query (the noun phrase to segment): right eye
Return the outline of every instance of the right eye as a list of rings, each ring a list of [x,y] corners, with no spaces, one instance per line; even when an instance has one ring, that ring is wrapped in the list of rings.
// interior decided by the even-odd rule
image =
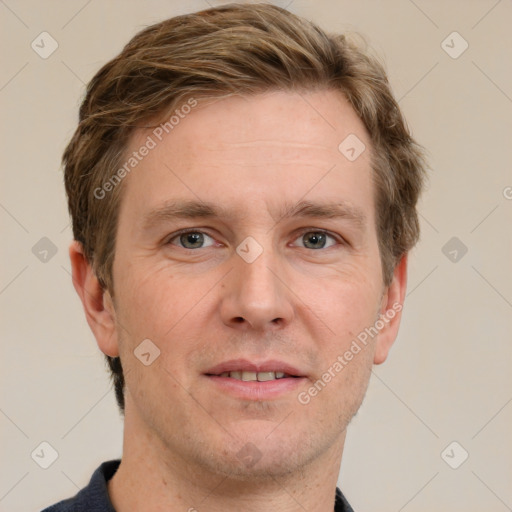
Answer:
[[[204,246],[205,240],[205,236],[213,241],[214,240],[210,236],[203,232],[195,229],[190,229],[186,230],[183,230],[171,236],[171,237],[166,244],[177,245],[179,243],[182,248],[190,250],[199,249],[210,246],[214,245],[214,243]],[[179,241],[177,243],[173,243],[174,239]]]

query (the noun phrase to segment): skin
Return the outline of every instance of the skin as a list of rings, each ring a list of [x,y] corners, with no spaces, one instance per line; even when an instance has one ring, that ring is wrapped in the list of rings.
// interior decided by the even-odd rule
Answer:
[[[126,378],[124,450],[121,466],[107,486],[116,511],[161,510],[287,510],[332,511],[347,426],[363,400],[373,364],[383,363],[397,334],[401,315],[399,311],[361,351],[305,406],[296,397],[309,389],[350,346],[356,336],[395,305],[403,303],[406,286],[406,256],[396,265],[391,286],[384,287],[375,221],[374,192],[370,162],[371,143],[363,124],[346,100],[336,91],[323,91],[299,95],[280,91],[267,94],[202,102],[152,150],[124,180],[113,268],[114,296],[102,290],[77,241],[70,246],[73,279],[99,347],[106,354],[121,357]],[[276,358],[296,367],[304,376],[294,389],[270,398],[243,399],[217,386],[204,372],[216,364],[236,357],[258,362]],[[143,219],[152,210],[175,198],[213,202],[229,209],[229,216],[218,218],[171,219],[144,231]],[[360,211],[365,219],[361,225],[347,218],[281,218],[277,212],[286,204],[303,200],[315,202],[338,201]],[[364,142],[367,149],[352,163],[337,148],[351,132]],[[160,349],[160,356],[146,367],[133,354],[143,339],[149,339]],[[253,263],[247,263],[235,250],[250,235],[264,251]],[[197,245],[174,234],[182,228],[193,228],[205,235]],[[151,131],[136,131],[126,153],[139,148]],[[236,456],[244,447],[261,457],[252,465]],[[314,238],[320,229],[329,232],[324,243]]]

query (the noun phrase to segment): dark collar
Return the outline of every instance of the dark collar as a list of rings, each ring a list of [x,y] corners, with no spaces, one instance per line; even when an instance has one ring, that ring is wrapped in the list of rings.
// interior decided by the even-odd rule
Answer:
[[[96,469],[91,478],[89,484],[72,498],[60,502],[44,510],[43,512],[115,512],[108,493],[107,483],[113,476],[119,467],[121,460],[117,459],[104,462]],[[336,488],[335,507],[335,512],[354,512],[352,508],[344,497],[339,488]]]
[[[339,488],[336,488],[335,508],[335,512],[354,512],[353,509],[348,502],[344,496]]]
[[[121,461],[118,459],[102,463],[94,472],[87,486],[82,489],[73,497],[62,501],[43,510],[42,512],[115,512],[109,497],[107,485],[108,480],[114,475],[118,468]]]

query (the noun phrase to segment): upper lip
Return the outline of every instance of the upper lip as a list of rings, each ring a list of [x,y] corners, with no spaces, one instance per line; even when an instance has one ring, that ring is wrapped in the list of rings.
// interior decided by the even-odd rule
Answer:
[[[297,377],[304,377],[305,375],[296,368],[285,362],[277,360],[268,360],[256,363],[245,359],[232,359],[216,365],[207,370],[204,374],[215,375],[219,375],[224,372],[239,371],[268,372],[282,372],[289,375]]]

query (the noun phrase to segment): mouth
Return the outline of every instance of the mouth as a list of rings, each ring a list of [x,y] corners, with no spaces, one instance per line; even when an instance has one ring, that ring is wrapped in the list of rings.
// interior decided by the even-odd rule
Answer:
[[[240,380],[248,382],[253,381],[265,382],[266,381],[287,378],[298,378],[305,377],[304,373],[293,366],[285,362],[277,360],[268,360],[257,363],[244,359],[233,359],[219,364],[211,368],[204,373],[207,375]]]
[[[234,371],[227,371],[222,373],[218,375],[210,374],[210,376],[215,376],[234,379],[239,380],[246,382],[256,381],[261,382],[265,382],[279,379],[288,378],[299,378],[280,371],[275,372],[271,371],[261,371],[263,372],[249,371],[236,370]]]
[[[224,362],[208,370],[204,374],[212,384],[220,388],[224,394],[228,393],[238,398],[253,400],[267,400],[279,397],[295,389],[306,380],[306,375],[294,367],[282,361],[273,360],[256,363],[241,359]]]

